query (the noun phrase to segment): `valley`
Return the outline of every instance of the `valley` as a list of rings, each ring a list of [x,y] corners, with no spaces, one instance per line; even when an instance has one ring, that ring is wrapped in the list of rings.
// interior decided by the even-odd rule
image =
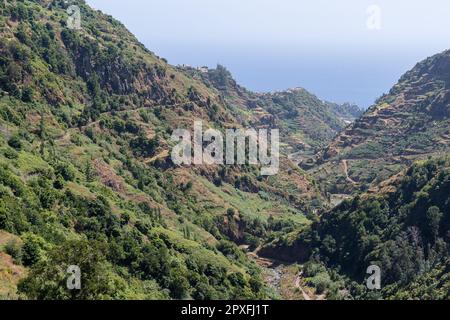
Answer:
[[[354,105],[326,102],[301,87],[268,93],[256,93],[241,87],[223,65],[214,69],[173,66],[144,46],[118,20],[80,3],[84,26],[77,31],[67,27],[67,3],[59,0],[0,1],[0,299],[75,300],[238,300],[449,299],[450,201],[450,77],[450,52],[442,52],[419,63],[366,112]],[[172,135],[178,130],[189,130],[201,120],[203,130],[212,129],[226,137],[227,130],[253,128],[257,130],[280,130],[279,170],[274,175],[261,175],[264,166],[243,161],[236,163],[177,163],[171,155],[176,145]],[[383,288],[374,292],[365,287],[366,268],[375,264],[384,269]],[[78,265],[83,273],[83,291],[71,291],[64,288],[67,266]]]

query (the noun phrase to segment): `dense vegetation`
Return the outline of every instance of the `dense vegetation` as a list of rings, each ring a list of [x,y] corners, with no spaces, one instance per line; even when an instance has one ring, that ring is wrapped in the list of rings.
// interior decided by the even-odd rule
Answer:
[[[296,164],[306,164],[329,192],[363,190],[398,172],[416,158],[415,150],[426,156],[448,148],[447,77],[442,77],[431,65],[437,63],[446,67],[447,55],[429,60],[407,75],[391,93],[353,125],[345,129],[349,122],[360,115],[360,109],[349,104],[337,105],[322,101],[302,88],[259,95],[237,85],[227,70],[174,67],[141,45],[116,19],[91,9],[81,1],[82,30],[67,29],[67,2],[45,0],[0,1],[0,298],[26,299],[266,299],[279,297],[264,282],[262,270],[246,253],[259,252],[276,258],[292,258],[306,263],[302,269],[306,284],[333,298],[448,298],[449,261],[449,159],[426,161],[415,165],[402,176],[372,192],[346,201],[333,209],[313,177]],[[283,141],[280,173],[276,177],[260,177],[258,166],[200,166],[188,168],[173,164],[170,158],[171,134],[175,128],[191,128],[195,119],[203,119],[205,126],[220,130],[247,126],[258,128],[280,127]],[[383,270],[383,290],[377,294],[367,292],[362,285],[367,265],[379,263]],[[83,274],[83,291],[66,290],[67,266],[79,265]],[[414,93],[418,110],[401,109],[392,99],[405,91]],[[390,125],[390,114],[403,120],[401,128],[409,127],[401,138],[379,129]],[[435,81],[430,96],[440,99],[421,100],[429,87],[421,82],[428,70]],[[341,160],[359,160],[349,165],[348,176],[334,173]],[[313,163],[314,154],[332,140],[339,131],[344,130],[319,157],[319,167]],[[378,158],[394,145],[394,158]],[[414,154],[404,160],[400,150]],[[419,94],[411,86],[419,80]],[[376,137],[360,143],[359,137]]]
[[[201,299],[266,298],[274,295],[262,282],[259,268],[236,244],[245,244],[254,249],[267,238],[307,223],[305,216],[310,206],[322,206],[316,199],[320,196],[312,181],[286,159],[282,160],[283,172],[280,179],[260,177],[258,168],[250,166],[181,168],[174,165],[169,156],[171,131],[180,127],[192,128],[194,119],[203,119],[205,125],[221,129],[243,125],[227,108],[217,93],[203,83],[179,71],[146,49],[116,20],[93,10],[81,2],[82,30],[67,29],[67,4],[63,1],[5,1],[0,4],[0,233],[0,266],[7,265],[0,275],[0,282],[8,285],[2,297],[100,299],[136,299],[187,298]],[[86,274],[84,291],[72,292],[65,289],[66,266],[78,264]],[[13,276],[15,267],[22,269],[19,285]]]
[[[348,296],[355,298],[410,298],[449,299],[449,282],[450,272],[449,268],[450,232],[450,157],[418,163],[384,187],[376,194],[368,194],[345,201],[339,206],[325,214],[305,232],[301,232],[288,246],[308,248],[309,256],[306,271],[307,275],[312,274],[321,291],[329,289],[333,297],[337,297],[338,289],[349,288]],[[370,265],[378,265],[382,271],[382,290],[376,293],[368,291],[365,286],[366,270]],[[328,272],[323,266],[329,267]],[[341,281],[341,287],[336,286]]]
[[[450,51],[445,51],[422,61],[404,75],[388,94],[383,95],[365,114],[337,135],[329,145],[318,154],[318,164],[312,172],[324,189],[332,193],[349,193],[365,191],[409,166],[416,160],[449,153],[450,145],[450,114],[449,110],[450,94],[449,90],[450,82],[448,75],[450,71]],[[348,171],[343,170],[344,166],[335,164],[345,160],[347,164]]]

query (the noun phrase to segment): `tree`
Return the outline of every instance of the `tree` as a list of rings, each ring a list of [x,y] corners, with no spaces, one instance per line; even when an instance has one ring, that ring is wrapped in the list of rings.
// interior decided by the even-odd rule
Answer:
[[[11,82],[16,83],[22,80],[22,69],[17,63],[13,62],[11,62],[8,66],[7,70],[7,74]]]
[[[429,233],[434,241],[436,240],[439,234],[439,230],[441,219],[442,221],[443,213],[441,213],[439,208],[435,206],[428,208],[428,210],[426,216]]]
[[[71,164],[64,162],[59,162],[55,167],[55,174],[60,175],[67,181],[74,181],[76,177],[75,168]]]
[[[93,97],[98,97],[100,94],[101,90],[99,81],[99,77],[95,74],[91,76],[90,76],[88,80],[87,81],[87,87],[90,93]]]
[[[177,267],[173,268],[173,266],[169,277],[169,287],[171,294],[172,297],[176,299],[185,299],[188,292],[189,286],[188,280],[187,282],[186,276],[183,272],[181,268]]]
[[[45,240],[40,237],[33,234],[28,234],[24,236],[24,243],[22,249],[22,261],[25,266],[32,266],[40,261],[43,257],[44,249],[46,245]]]
[[[30,87],[28,86],[24,88],[22,92],[22,101],[28,103],[33,101],[34,95],[33,89]]]
[[[101,243],[84,240],[70,240],[51,251],[48,255],[48,259],[37,263],[31,270],[27,278],[23,279],[18,286],[19,292],[30,299],[47,300],[76,300],[111,299],[117,294],[123,284],[119,280],[112,272],[111,268],[107,262],[104,253],[104,247]],[[71,265],[80,267],[81,275],[81,290],[69,290],[67,287],[67,280],[70,275],[67,271]]]
[[[13,148],[17,150],[21,150],[22,148],[22,143],[21,138],[16,135],[13,135],[8,141],[8,145]]]
[[[93,160],[87,160],[85,164],[85,168],[84,172],[86,177],[87,182],[93,182],[95,177],[95,171],[92,166],[91,161]]]
[[[236,213],[234,209],[232,208],[228,208],[227,211],[227,216],[228,218],[232,218],[234,217]]]

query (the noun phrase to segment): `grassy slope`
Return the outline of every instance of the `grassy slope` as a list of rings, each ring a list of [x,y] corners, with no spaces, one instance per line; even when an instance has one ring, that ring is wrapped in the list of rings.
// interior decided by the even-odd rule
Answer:
[[[139,298],[188,297],[202,298],[264,297],[266,293],[260,283],[258,267],[247,259],[228,239],[240,242],[260,242],[286,229],[290,230],[308,222],[304,215],[312,211],[311,206],[321,207],[311,200],[321,198],[313,182],[287,160],[283,158],[280,179],[260,179],[256,167],[232,167],[225,175],[223,168],[209,167],[191,169],[174,167],[168,158],[170,131],[179,127],[191,127],[194,119],[201,119],[208,125],[222,129],[242,124],[216,92],[203,83],[174,68],[142,46],[119,22],[81,4],[83,30],[71,31],[64,26],[67,18],[64,2],[30,1],[20,1],[14,4],[9,1],[2,4],[0,49],[2,53],[0,81],[0,155],[1,173],[0,228],[23,238],[25,244],[20,248],[23,262],[34,272],[49,274],[58,258],[55,254],[66,241],[75,239],[83,251],[83,238],[107,245],[103,267],[108,269],[117,286],[116,295],[93,291],[92,295],[104,298]],[[143,266],[150,262],[141,252],[145,246],[150,251],[155,246],[168,250],[163,262],[173,265],[167,273],[144,271]],[[39,282],[30,281],[21,292],[30,297],[40,297]],[[130,245],[137,250],[135,256],[121,256],[131,250]],[[234,217],[227,216],[227,209],[235,209]],[[51,297],[52,288],[48,288],[45,298]],[[204,282],[206,286],[197,286],[198,281]],[[60,292],[53,297],[66,297]],[[215,284],[220,277],[224,277],[220,284]],[[192,258],[199,267],[193,267]]]

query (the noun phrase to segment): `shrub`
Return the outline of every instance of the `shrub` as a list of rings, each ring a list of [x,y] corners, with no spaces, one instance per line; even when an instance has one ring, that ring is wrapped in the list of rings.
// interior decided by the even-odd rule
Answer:
[[[30,87],[25,87],[22,92],[22,101],[28,103],[33,101],[34,96],[34,92],[32,88]]]
[[[72,164],[65,163],[58,163],[56,166],[55,170],[55,174],[63,177],[65,181],[74,181],[76,176],[76,171]]]
[[[13,257],[16,263],[21,263],[22,261],[22,248],[18,241],[14,240],[10,240],[6,245],[5,248],[5,252],[11,256],[12,257]]]
[[[19,292],[26,295],[29,299],[48,300],[68,300],[66,299],[81,300],[110,299],[117,296],[125,285],[118,277],[114,275],[104,255],[104,246],[99,242],[83,240],[72,240],[64,243],[50,252],[47,259],[40,262],[33,266],[28,277],[22,280],[18,286]],[[82,290],[67,290],[65,284],[67,279],[67,275],[66,271],[69,265],[78,265],[82,272]]]
[[[329,275],[325,272],[321,272],[314,276],[314,277],[307,279],[307,284],[310,285],[316,289],[316,294],[321,294],[325,292],[330,286],[332,282]]]
[[[18,152],[15,150],[11,148],[5,148],[3,151],[3,155],[8,159],[13,160],[18,158],[19,156]]]
[[[8,141],[8,145],[13,148],[17,150],[21,150],[23,145],[21,140],[17,135],[13,135]]]

